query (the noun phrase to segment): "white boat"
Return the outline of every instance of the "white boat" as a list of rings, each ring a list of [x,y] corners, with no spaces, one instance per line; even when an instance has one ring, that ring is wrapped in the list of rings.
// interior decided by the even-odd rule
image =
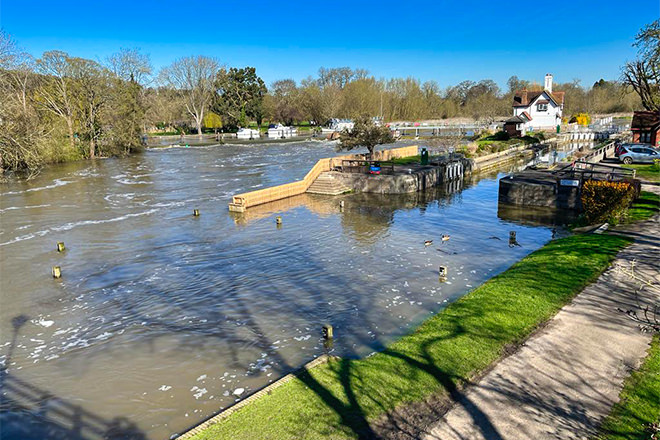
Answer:
[[[280,139],[283,138],[290,138],[296,136],[297,132],[296,128],[292,127],[288,127],[281,124],[271,125],[268,130],[267,134],[268,138]]]
[[[341,132],[346,129],[347,130],[352,130],[354,126],[354,122],[350,119],[342,119],[332,118],[330,122],[327,127],[322,127],[322,134],[330,134],[336,132]]]
[[[261,136],[258,130],[251,129],[247,128],[242,128],[237,131],[237,138],[240,139],[257,139]]]

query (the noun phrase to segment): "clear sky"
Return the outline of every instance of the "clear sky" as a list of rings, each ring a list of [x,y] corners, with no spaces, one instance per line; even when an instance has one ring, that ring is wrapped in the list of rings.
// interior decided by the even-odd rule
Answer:
[[[414,76],[422,80],[435,80],[443,87],[465,80],[493,79],[503,87],[511,75],[541,83],[546,72],[553,73],[558,83],[580,78],[586,86],[601,78],[618,79],[621,64],[636,56],[631,44],[640,27],[660,17],[660,0],[521,1],[447,0],[387,1],[376,2],[335,0],[295,2],[216,0],[0,0],[0,25],[26,50],[37,57],[44,51],[58,49],[80,57],[103,59],[120,48],[139,48],[150,55],[155,68],[165,66],[178,57],[199,54],[215,57],[228,66],[254,66],[267,83],[284,78],[300,79],[316,73],[319,67],[347,66],[365,68],[378,78]]]

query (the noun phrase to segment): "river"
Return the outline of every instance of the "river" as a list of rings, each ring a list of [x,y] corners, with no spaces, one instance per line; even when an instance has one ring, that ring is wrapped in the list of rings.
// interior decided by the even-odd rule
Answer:
[[[335,335],[333,355],[366,356],[404,334],[454,300],[552,239],[552,228],[497,218],[497,177],[492,175],[446,188],[403,196],[346,195],[339,198],[304,195],[272,207],[256,207],[241,215],[227,212],[230,195],[301,178],[317,159],[335,154],[332,142],[307,142],[267,145],[153,149],[131,157],[50,166],[32,181],[0,184],[0,355],[3,402],[0,418],[3,439],[50,439],[133,438],[166,439],[325,352],[320,326],[331,322]],[[448,282],[438,282],[438,265],[449,267]],[[520,246],[508,246],[509,231],[516,231]],[[52,279],[51,266],[62,266],[62,279]],[[66,252],[56,252],[57,241],[65,242]],[[282,226],[275,225],[275,215],[282,215]],[[450,234],[450,241],[441,242],[441,234]],[[343,211],[337,206],[340,198],[346,202]],[[192,217],[193,209],[200,209],[200,217]]]

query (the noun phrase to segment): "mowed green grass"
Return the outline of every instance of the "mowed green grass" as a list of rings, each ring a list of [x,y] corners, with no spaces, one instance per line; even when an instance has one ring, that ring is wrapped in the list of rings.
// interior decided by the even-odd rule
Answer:
[[[651,439],[650,425],[654,423],[660,423],[660,335],[656,334],[653,340],[647,356],[640,369],[632,373],[625,383],[618,402],[601,427],[601,433],[596,438],[603,440],[643,440]]]
[[[550,318],[577,293],[596,278],[609,264],[619,250],[629,242],[627,238],[604,235],[578,235],[553,241],[526,257],[506,271],[485,283],[426,321],[411,334],[404,337],[373,356],[361,360],[334,359],[299,376],[194,437],[198,439],[266,440],[307,439],[350,439],[369,437],[372,433],[372,422],[389,411],[403,404],[422,401],[432,395],[449,397],[459,387],[499,359],[507,348],[522,341],[542,323]]]
[[[628,209],[626,213],[625,221],[629,223],[639,221],[647,220],[660,211],[660,195],[646,191],[642,191],[639,198],[634,201]]]
[[[391,162],[397,165],[418,164],[422,163],[421,162],[421,155],[417,155],[415,156],[411,156],[391,159],[389,162]]]
[[[629,165],[622,165],[624,168],[637,170],[636,177],[647,181],[654,182],[660,182],[660,168],[655,164],[633,164]]]

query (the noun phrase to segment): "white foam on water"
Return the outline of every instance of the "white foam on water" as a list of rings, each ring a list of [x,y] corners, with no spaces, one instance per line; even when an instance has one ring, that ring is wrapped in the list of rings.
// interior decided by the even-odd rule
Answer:
[[[42,318],[40,318],[34,323],[36,324],[47,328],[53,325],[54,323],[54,321],[50,320],[46,320]]]
[[[55,179],[53,184],[41,187],[37,187],[19,191],[12,191],[4,193],[0,193],[0,196],[22,194],[30,192],[42,191],[43,190],[52,189],[57,187],[66,185],[74,181],[68,181],[61,179]]]
[[[18,206],[13,206],[1,209],[0,208],[0,212],[23,209],[29,209],[40,208],[49,207],[52,205],[50,204],[41,204],[43,205],[38,205]]]
[[[243,388],[238,388],[234,390],[232,394],[236,396],[239,396],[244,393],[245,389]]]
[[[80,226],[92,225],[117,222],[136,217],[152,214],[159,211],[159,207],[138,213],[128,214],[121,216],[108,219],[98,220],[87,220],[67,223],[63,225],[54,227],[44,230],[20,236],[6,242],[0,244],[0,246],[3,246],[26,240],[32,239],[32,238],[44,236],[53,231],[58,232],[67,231]]]

